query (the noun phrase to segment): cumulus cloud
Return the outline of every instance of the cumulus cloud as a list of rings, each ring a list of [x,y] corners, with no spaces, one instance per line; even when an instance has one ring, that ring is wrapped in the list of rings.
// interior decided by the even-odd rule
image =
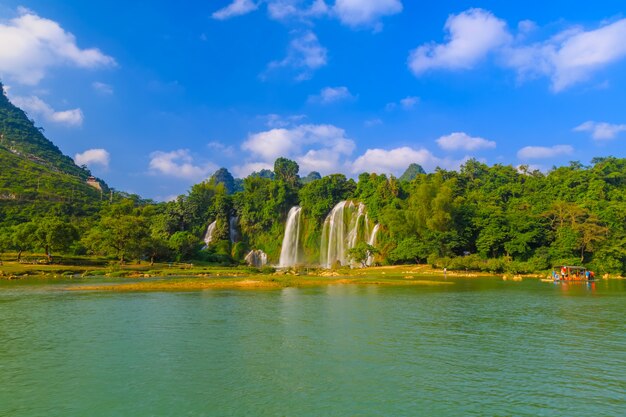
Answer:
[[[573,129],[574,131],[581,132],[590,132],[593,139],[598,140],[610,140],[615,138],[621,132],[626,131],[626,124],[611,124],[604,122],[600,122],[588,121]]]
[[[444,26],[449,38],[448,43],[440,44],[426,44],[418,47],[410,53],[408,64],[414,74],[419,75],[429,70],[438,69],[471,69],[490,52],[496,48],[506,44],[511,41],[511,36],[507,29],[506,22],[494,16],[491,12],[481,9],[471,9],[456,15],[451,15]]]
[[[37,85],[45,76],[47,71],[52,67],[69,66],[84,68],[91,68],[111,66],[117,65],[112,57],[106,55],[96,48],[82,49],[77,46],[75,35],[65,31],[56,21],[43,18],[24,8],[19,8],[19,16],[4,23],[0,23],[0,74],[22,84],[31,85]]]
[[[230,4],[223,8],[216,11],[212,14],[212,18],[218,20],[226,20],[230,18],[247,14],[258,9],[258,5],[254,1],[250,0],[233,0]]]
[[[81,153],[77,153],[74,158],[75,163],[80,166],[85,165],[91,167],[98,165],[104,168],[108,168],[110,160],[110,156],[109,152],[104,149],[98,148],[96,149],[90,149],[85,151]]]
[[[114,91],[111,85],[101,82],[96,81],[92,83],[92,88],[97,92],[104,95],[112,95]]]
[[[332,10],[342,23],[353,28],[364,27],[374,27],[375,30],[379,30],[383,27],[379,20],[383,17],[393,15],[399,13],[404,9],[401,0],[336,0]]]
[[[585,31],[579,27],[568,28],[549,39],[545,41],[525,46],[514,46],[505,51],[505,62],[516,70],[520,79],[531,78],[539,76],[546,76],[550,78],[552,91],[559,92],[577,83],[587,80],[597,71],[617,61],[626,57],[626,43],[622,40],[626,39],[626,18],[613,23],[605,25],[595,30]]]
[[[252,161],[239,167],[239,172],[244,172],[243,167],[258,166],[262,164],[271,165],[277,157],[286,157],[296,160],[304,171],[312,169],[318,164],[315,170],[325,173],[330,173],[342,166],[347,156],[351,155],[355,147],[354,141],[348,138],[344,130],[332,125],[324,125],[304,124],[289,128],[277,128],[252,134],[248,138],[242,145],[242,150],[252,153]]]
[[[497,57],[496,62],[503,67],[513,69],[517,74],[520,81],[540,77],[549,77],[552,91],[559,92],[573,85],[589,79],[598,71],[626,57],[626,18],[610,23],[603,23],[599,28],[587,31],[577,26],[567,28],[546,40],[533,43],[527,43],[528,34],[536,29],[536,23],[529,21],[519,22],[517,36],[513,36],[509,30],[505,21],[482,9],[471,9],[456,15],[450,16],[445,25],[449,40],[445,43],[439,44],[432,43],[421,45],[410,53],[407,65],[415,75],[419,76],[428,71],[438,69],[467,70],[473,68],[491,54]]]
[[[517,153],[517,157],[522,160],[539,159],[546,159],[561,156],[571,155],[574,151],[573,147],[569,145],[556,145],[551,147],[535,146],[527,146],[521,149]]]
[[[428,150],[423,148],[419,149],[414,149],[410,147],[401,147],[388,150],[384,149],[369,149],[362,155],[357,158],[351,165],[351,172],[357,174],[362,172],[389,173],[399,176],[412,163],[416,163],[428,170],[432,170],[437,167],[452,169],[458,168],[467,158],[460,160],[445,159],[439,158],[434,155]]]
[[[11,102],[31,115],[35,117],[41,117],[46,121],[67,126],[74,127],[81,126],[84,118],[83,114],[80,108],[61,111],[57,111],[54,109],[47,103],[37,96],[30,96],[26,97],[16,96],[11,98]]]
[[[308,101],[314,103],[329,104],[341,101],[352,100],[356,98],[349,90],[346,86],[341,86],[339,87],[326,87],[322,89],[318,95],[310,96]]]
[[[442,136],[436,141],[440,148],[449,151],[461,150],[470,151],[475,151],[481,149],[491,149],[496,147],[496,142],[487,140],[479,137],[472,137],[463,132],[455,132],[448,135]]]
[[[191,180],[200,180],[206,178],[209,174],[217,169],[217,166],[211,163],[206,163],[201,165],[195,164],[193,158],[188,149],[179,149],[171,152],[156,151],[150,154],[149,168],[151,173]]]
[[[310,79],[314,71],[326,65],[327,63],[327,49],[320,44],[317,37],[311,30],[299,33],[290,41],[286,57],[279,61],[272,61],[268,66],[267,72],[283,68],[289,68],[297,72],[296,80],[300,81]]]

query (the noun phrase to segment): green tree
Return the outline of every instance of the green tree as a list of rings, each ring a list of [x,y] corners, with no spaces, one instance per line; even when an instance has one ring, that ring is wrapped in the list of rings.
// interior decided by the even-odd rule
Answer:
[[[292,186],[296,185],[299,179],[298,175],[299,169],[298,164],[294,161],[282,157],[275,160],[274,167],[275,179],[279,181],[284,181]]]
[[[427,259],[428,255],[432,253],[433,251],[432,245],[429,245],[428,242],[421,240],[414,236],[411,236],[400,241],[397,245],[391,252],[389,258],[395,263],[399,262],[404,263],[412,262],[413,263],[418,263]]]
[[[184,260],[189,259],[200,249],[201,245],[201,240],[196,236],[188,232],[184,231],[180,231],[173,234],[169,239],[169,247],[174,251],[176,255],[178,260]]]
[[[373,246],[365,242],[358,242],[354,247],[349,249],[347,253],[348,257],[355,262],[361,263],[362,267],[367,267],[368,259],[378,253],[379,253],[379,250]]]
[[[90,248],[93,253],[97,253],[116,256],[122,265],[128,258],[139,258],[142,254],[142,244],[148,235],[148,225],[145,217],[141,215],[140,209],[136,208],[134,202],[129,200],[126,200],[112,205],[102,217],[96,226],[92,228],[83,240],[85,245]]]
[[[37,227],[35,231],[35,238],[38,245],[44,248],[48,262],[52,262],[52,250],[62,252],[67,250],[78,237],[77,229],[66,219],[55,217],[46,217],[36,221]]]
[[[23,252],[33,250],[35,243],[35,236],[37,229],[37,225],[32,222],[26,222],[13,227],[11,230],[11,247],[17,251],[17,261],[20,262]]]

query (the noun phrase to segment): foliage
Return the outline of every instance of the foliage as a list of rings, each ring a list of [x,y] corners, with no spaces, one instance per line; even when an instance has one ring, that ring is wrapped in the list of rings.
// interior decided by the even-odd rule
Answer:
[[[359,242],[352,248],[348,249],[348,257],[355,262],[360,263],[362,267],[366,267],[368,259],[380,252],[375,247],[365,242]]]
[[[24,252],[42,251],[52,260],[52,254],[85,252],[119,259],[182,260],[199,259],[226,264],[240,262],[249,249],[260,249],[267,253],[271,262],[278,262],[287,214],[294,205],[302,206],[302,240],[305,256],[311,260],[318,259],[322,225],[327,215],[338,202],[349,199],[364,202],[370,222],[382,225],[376,244],[377,260],[388,263],[424,262],[453,269],[474,269],[495,272],[522,272],[544,270],[564,261],[584,263],[603,273],[626,274],[626,160],[613,157],[594,158],[589,167],[575,161],[545,174],[525,166],[517,168],[498,164],[490,166],[470,158],[457,172],[438,169],[427,175],[418,164],[412,164],[400,178],[372,173],[362,173],[355,182],[341,174],[322,176],[315,171],[300,179],[298,163],[284,158],[277,158],[273,171],[265,170],[237,180],[224,168],[216,171],[210,179],[192,186],[187,193],[168,203],[157,203],[110,189],[102,182],[103,192],[87,185],[88,170],[77,166],[44,136],[23,111],[12,105],[4,95],[0,97],[0,251],[13,251],[20,259]],[[211,247],[201,251],[202,240],[208,225],[214,220],[217,226]],[[350,254],[361,264],[374,249],[361,243]],[[236,218],[239,237],[231,243],[231,220]]]

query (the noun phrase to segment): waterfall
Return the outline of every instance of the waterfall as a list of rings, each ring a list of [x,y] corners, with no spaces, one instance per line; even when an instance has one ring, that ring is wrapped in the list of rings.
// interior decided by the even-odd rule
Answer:
[[[350,265],[348,251],[362,241],[372,244],[375,240],[378,229],[378,224],[370,231],[370,222],[366,211],[366,207],[362,202],[342,201],[336,205],[325,219],[322,231],[322,239],[320,249],[320,263],[322,267],[331,268],[337,261],[344,265]]]
[[[232,216],[229,220],[229,235],[231,243],[234,243],[240,240],[239,235],[237,228],[238,221],[238,217]]]
[[[265,266],[267,263],[267,254],[261,250],[252,250],[246,255],[245,260],[248,265],[253,266],[259,268]]]
[[[375,246],[376,242],[376,239],[380,224],[376,224],[373,229],[368,241],[368,245]],[[367,260],[367,265],[370,266],[372,265],[374,260],[374,256],[370,255]]]
[[[207,247],[213,240],[213,235],[215,231],[217,223],[217,221],[213,221],[208,227],[204,238],[204,241]]]
[[[300,243],[301,215],[301,207],[295,206],[290,209],[288,214],[284,237],[283,239],[279,263],[279,267],[289,267],[297,265],[300,261],[299,253]]]

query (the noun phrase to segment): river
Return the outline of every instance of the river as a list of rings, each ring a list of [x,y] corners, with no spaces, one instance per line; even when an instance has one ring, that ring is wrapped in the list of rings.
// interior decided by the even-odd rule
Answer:
[[[390,416],[418,415],[429,416],[613,416],[626,414],[626,290],[624,281],[600,281],[591,286],[584,283],[555,284],[529,279],[519,282],[485,278],[451,280],[453,284],[411,287],[340,285],[272,290],[215,290],[180,292],[113,292],[67,291],[74,284],[65,282],[1,282],[0,290],[0,416]]]

